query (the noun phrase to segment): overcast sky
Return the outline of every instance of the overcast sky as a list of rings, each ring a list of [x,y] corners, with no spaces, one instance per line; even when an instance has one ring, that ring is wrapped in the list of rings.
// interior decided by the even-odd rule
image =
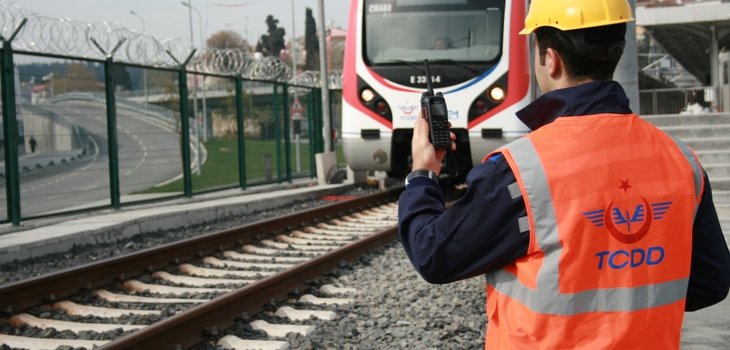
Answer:
[[[60,17],[78,20],[85,22],[115,22],[138,31],[142,31],[143,20],[146,32],[161,39],[172,38],[180,38],[190,41],[190,21],[187,7],[181,4],[181,0],[21,0],[17,4],[37,14],[52,17]],[[304,34],[305,10],[308,7],[312,9],[314,17],[318,20],[318,0],[192,0],[192,6],[198,10],[202,19],[203,36],[207,37],[220,30],[233,30],[253,43],[266,31],[265,18],[270,14],[279,20],[279,27],[285,28],[287,41],[292,35],[292,4],[294,8],[294,27],[297,37]],[[326,24],[333,23],[346,29],[350,0],[324,0]],[[199,45],[199,34],[201,30],[198,14],[194,10],[192,14],[195,45]],[[140,17],[133,15],[130,11],[137,13]]]

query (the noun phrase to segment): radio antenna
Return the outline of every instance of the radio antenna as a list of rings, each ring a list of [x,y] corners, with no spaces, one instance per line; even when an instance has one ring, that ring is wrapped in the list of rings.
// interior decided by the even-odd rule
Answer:
[[[431,96],[432,95],[434,94],[431,80],[431,76],[430,71],[428,59],[424,59],[426,74],[427,86],[428,92]]]

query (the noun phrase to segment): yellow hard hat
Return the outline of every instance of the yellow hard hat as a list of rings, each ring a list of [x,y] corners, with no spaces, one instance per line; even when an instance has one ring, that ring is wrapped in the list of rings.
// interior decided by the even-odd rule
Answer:
[[[526,35],[531,33],[539,27],[549,26],[565,31],[623,23],[633,21],[631,7],[627,0],[533,0],[530,4],[529,10],[525,20],[525,27],[519,34]]]

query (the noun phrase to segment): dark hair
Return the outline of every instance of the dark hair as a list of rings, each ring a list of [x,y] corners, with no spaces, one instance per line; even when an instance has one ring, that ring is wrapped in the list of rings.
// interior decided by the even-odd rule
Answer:
[[[623,50],[626,30],[626,23],[567,31],[562,31],[553,27],[543,27],[536,29],[535,34],[539,49],[540,63],[543,64],[548,47],[556,50],[565,64],[567,73],[574,79],[588,78],[599,81],[611,80]]]

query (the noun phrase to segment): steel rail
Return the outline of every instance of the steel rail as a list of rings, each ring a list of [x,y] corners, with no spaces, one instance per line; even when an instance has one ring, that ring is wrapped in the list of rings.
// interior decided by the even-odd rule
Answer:
[[[305,225],[326,220],[352,212],[396,200],[402,188],[392,190],[337,203],[327,205],[222,231],[212,233],[88,264],[51,273],[41,276],[0,286],[0,311],[11,313],[48,302],[52,302],[87,290],[91,290],[167,266],[168,264],[203,256],[216,251],[221,251],[237,245],[242,245],[257,239]],[[178,331],[177,336],[183,336]]]
[[[263,310],[264,305],[272,300],[281,300],[287,297],[288,292],[305,283],[335,269],[341,261],[352,261],[368,252],[384,246],[396,239],[398,230],[396,225],[385,231],[369,236],[264,279],[251,284],[185,311],[104,345],[100,349],[108,350],[129,349],[174,349],[187,348],[204,340],[207,334],[216,335],[216,329],[223,329],[233,324],[243,313],[254,314]]]

